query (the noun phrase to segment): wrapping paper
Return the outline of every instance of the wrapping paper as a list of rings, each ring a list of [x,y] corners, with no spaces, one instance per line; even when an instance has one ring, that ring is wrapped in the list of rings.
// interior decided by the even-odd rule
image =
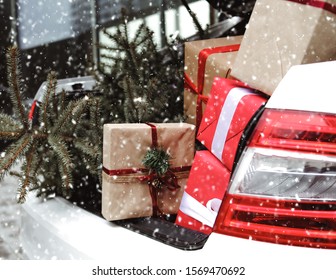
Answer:
[[[244,84],[238,81],[229,79],[215,78],[211,92],[211,96],[206,109],[196,138],[223,163],[230,172],[234,164],[237,149],[244,130],[253,116],[266,102],[266,98],[248,87]]]
[[[317,0],[257,0],[249,22],[248,27],[245,33],[231,73],[234,77],[246,83],[253,88],[257,89],[271,96],[277,86],[291,66],[301,64],[312,63],[332,60],[336,60],[336,6],[334,0],[321,1]]]
[[[143,167],[142,160],[146,153],[153,145],[153,129],[150,125],[144,124],[105,124],[104,128],[103,151],[103,173],[102,196],[102,213],[105,219],[110,221],[131,218],[153,216],[153,208],[152,187],[147,184],[148,171]],[[176,214],[177,212],[189,172],[187,171],[193,162],[194,152],[195,128],[193,125],[181,123],[166,123],[164,124],[155,124],[157,146],[168,152],[171,156],[170,166],[176,176],[180,187],[179,189],[171,190],[164,187],[157,192],[157,206],[163,214]]]
[[[198,126],[208,97],[209,95],[214,76],[226,77],[230,77],[230,72],[242,39],[242,36],[236,36],[234,37],[229,37],[213,39],[194,41],[185,43],[185,69],[184,67],[185,77],[184,104],[184,114],[186,118],[186,122]]]
[[[208,151],[198,151],[195,156],[194,162],[191,169],[190,174],[177,217],[176,224],[184,227],[205,233],[210,234],[218,212],[223,197],[228,185],[230,178],[230,173],[224,165]]]

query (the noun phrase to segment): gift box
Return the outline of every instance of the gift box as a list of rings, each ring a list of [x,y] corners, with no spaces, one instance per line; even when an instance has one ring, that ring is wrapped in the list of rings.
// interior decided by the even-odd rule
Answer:
[[[209,100],[201,122],[199,130],[197,134],[197,139],[210,151],[231,171],[234,164],[237,149],[244,130],[258,110],[264,105],[267,100],[264,95],[259,94],[254,90],[248,87],[240,81],[220,78],[215,78],[211,91],[211,96]]]
[[[193,125],[182,123],[162,123],[158,124],[104,124],[103,150],[102,214],[104,218],[110,221],[123,219],[170,214],[176,214],[180,203],[194,155],[195,129]],[[168,172],[163,175],[156,173],[144,167],[143,160],[147,153],[154,149],[164,151],[170,155]]]
[[[255,5],[246,31],[243,38],[240,49],[233,66],[232,75],[250,86],[272,96],[275,89],[290,67],[294,65],[319,62],[332,60],[336,60],[336,6],[334,0],[323,1],[307,0],[258,0]]]
[[[185,191],[181,203],[175,223],[181,226],[208,234],[212,233],[212,229],[223,197],[230,179],[230,172],[221,162],[208,151],[204,150],[196,153],[195,157]]]
[[[184,113],[187,123],[195,124],[198,128],[206,102],[209,95],[214,76],[225,77],[230,77],[230,71],[243,36],[235,36],[233,37],[229,37],[213,39],[194,41],[185,43],[184,74],[185,79],[184,102]]]

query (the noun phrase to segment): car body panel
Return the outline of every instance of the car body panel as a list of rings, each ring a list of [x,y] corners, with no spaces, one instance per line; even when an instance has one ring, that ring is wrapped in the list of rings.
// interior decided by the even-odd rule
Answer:
[[[291,67],[272,95],[270,99],[266,104],[266,108],[296,110],[327,113],[336,113],[336,105],[335,83],[336,61],[328,61],[330,62],[325,62],[310,64],[298,65]]]
[[[72,204],[68,201],[60,197],[57,197],[44,201],[31,196],[23,206],[21,240],[24,250],[30,259],[109,259],[115,257],[115,252],[119,252],[120,257],[127,257],[127,251],[137,248],[141,251],[151,247],[156,244],[158,250],[163,253],[168,254],[176,251],[177,249],[151,239],[111,223]]]
[[[285,277],[314,279],[311,277],[330,277],[333,273],[335,251],[331,250],[290,246],[256,241],[212,233],[201,250],[191,251],[180,250],[119,226],[107,221],[73,205],[64,199],[58,197],[43,202],[35,198],[31,198],[23,205],[21,239],[23,249],[29,258],[34,260],[91,260],[91,262],[85,262],[85,267],[79,267],[89,273],[93,268],[102,267],[115,267],[124,268],[139,267],[162,268],[175,268],[182,280],[193,268],[195,273],[200,269],[206,268],[239,267],[244,275],[234,275],[240,279],[281,279]],[[218,279],[224,275],[207,275],[205,279]],[[205,276],[195,274],[190,279],[204,279]],[[77,267],[75,263],[71,263],[71,267]],[[161,279],[158,275],[156,279]]]
[[[82,90],[89,91],[94,89],[96,85],[96,81],[93,76],[82,76],[84,77],[71,78],[61,79],[57,80],[56,91],[56,93],[60,93],[63,90],[67,91],[71,91],[75,89],[73,88],[76,84],[80,84]],[[47,82],[43,82],[39,88],[34,98],[34,100],[39,101],[37,102],[42,102],[47,86]]]

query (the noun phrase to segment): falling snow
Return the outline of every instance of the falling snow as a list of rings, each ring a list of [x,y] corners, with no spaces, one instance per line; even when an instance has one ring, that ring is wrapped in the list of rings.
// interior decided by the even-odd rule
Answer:
[[[128,20],[131,34],[141,22],[135,16],[142,15],[147,23],[153,28],[156,42],[160,48],[163,43],[161,36],[162,26],[159,21],[162,7],[155,1],[133,1],[135,5],[128,7],[121,1],[96,1],[97,13],[93,11],[89,1],[84,1],[80,6],[77,0],[40,1],[18,0],[18,18],[8,17],[13,23],[17,19],[18,43],[22,47],[25,75],[28,71],[30,76],[25,78],[29,99],[33,99],[38,86],[45,78],[45,71],[51,67],[59,71],[59,78],[64,78],[88,75],[96,67],[95,63],[104,57],[98,57],[99,51],[95,49],[97,44],[107,39],[100,32],[96,37],[87,35],[94,29],[99,31],[102,25],[120,20],[119,12],[121,8],[129,8],[129,12],[134,13]],[[254,206],[263,208],[274,197],[289,198],[297,202],[290,210],[294,215],[302,200],[316,198],[323,201],[336,191],[334,185],[333,162],[326,161],[322,164],[299,157],[295,162],[292,157],[266,153],[253,154],[240,165],[243,171],[237,175],[235,191],[255,196],[260,195],[271,199]],[[20,214],[15,205],[10,204],[9,208],[14,208],[12,214],[0,204],[0,258],[17,259],[26,257],[17,238],[19,226],[16,215]],[[193,171],[199,173],[204,172],[191,188],[190,194],[201,198],[197,205],[207,213],[214,214],[213,208],[206,206],[211,199],[202,197],[204,186],[208,187],[207,192],[217,193],[218,184],[214,183],[217,167],[209,163],[194,167]],[[242,16],[247,15],[255,1],[218,1],[225,13]],[[180,20],[166,26],[170,39],[191,36],[195,31],[192,21],[184,26]],[[288,60],[295,61],[300,57],[300,53],[290,50],[292,44],[285,44],[286,37],[276,35],[273,40],[277,47],[284,43],[283,50],[289,51]],[[124,189],[123,194],[131,195],[127,203],[136,205],[134,209],[130,210],[128,214],[133,215],[142,209],[136,202],[144,203],[148,202],[148,198],[135,199],[134,190]],[[171,21],[182,15],[185,20],[187,16],[184,10],[174,10],[175,1],[165,1],[169,8],[164,15]],[[59,259],[44,243],[37,242],[34,249],[42,255],[50,259]],[[161,228],[150,221],[146,226],[151,227],[154,239],[164,233]],[[90,176],[82,176],[79,185],[82,190],[92,182]],[[16,39],[17,31],[14,24],[7,33],[13,43]],[[193,228],[194,223],[179,216],[176,222]],[[275,63],[280,70],[285,65],[278,51]],[[271,33],[260,30],[260,37],[268,41],[273,37]],[[258,82],[263,79],[253,73],[248,74],[252,82]],[[123,150],[129,143],[130,139],[122,139],[118,147]],[[132,100],[138,105],[147,101],[144,97],[136,97]],[[275,65],[268,61],[265,65],[266,72],[271,72]],[[202,3],[192,3],[190,6],[199,10],[206,1]],[[155,16],[146,14],[142,11],[149,8],[156,12]],[[135,155],[127,153],[122,160],[131,161]],[[143,148],[141,143],[135,143],[135,152],[140,152]],[[297,34],[297,41],[308,38],[306,34]],[[334,23],[334,17],[328,15],[325,22]],[[310,175],[308,170],[313,166],[318,174]],[[205,27],[209,22],[203,16],[200,23]],[[70,218],[63,217],[59,220],[63,224],[67,224]],[[181,95],[174,100],[178,104],[184,103]],[[319,55],[315,49],[309,52],[314,58]],[[248,65],[247,56],[245,55],[241,65]],[[230,197],[229,206],[235,205],[236,200]],[[87,201],[79,200],[75,205],[85,205]],[[108,208],[115,205],[115,201],[107,201]],[[110,177],[115,181],[120,180],[120,176],[114,175]],[[188,234],[181,229],[179,237],[184,237]],[[3,94],[1,85],[0,100],[3,107]],[[239,118],[234,125],[239,125],[245,118]],[[84,167],[88,170],[92,167],[85,161]],[[271,6],[267,4],[266,9],[274,14]],[[207,232],[208,228],[203,225],[199,230]],[[280,236],[274,235],[275,242],[280,242]],[[51,162],[54,158],[44,158],[44,162]],[[6,152],[0,151],[0,157],[5,158]],[[111,111],[117,121],[120,115]],[[170,104],[166,101],[162,107],[169,108]],[[307,123],[314,123],[314,118],[308,118]],[[153,106],[147,106],[146,110],[156,110]],[[253,29],[253,25],[249,23],[247,31]],[[72,125],[77,125],[77,120],[71,119]],[[247,227],[252,227],[254,222],[247,222]],[[180,26],[180,30],[170,27],[174,25]],[[307,237],[314,231],[306,230]],[[175,204],[180,200],[169,198]],[[252,235],[247,235],[248,240],[254,239]],[[97,183],[96,188],[101,192],[101,187]],[[85,95],[84,99],[87,100],[92,97]],[[294,148],[299,150],[302,146],[298,145]],[[219,186],[229,185],[228,181]],[[164,122],[168,122],[169,118],[163,118]],[[174,46],[174,50],[178,51],[178,46]],[[127,168],[133,168],[129,162]],[[79,186],[69,185],[73,189]],[[56,195],[51,193],[48,199]],[[44,51],[49,46],[50,52]],[[235,158],[232,153],[228,158]],[[39,178],[42,183],[46,178]],[[266,137],[262,132],[260,138]],[[223,170],[221,179],[225,178]],[[40,128],[46,125],[41,122]],[[119,214],[126,211],[122,208]],[[117,103],[124,102],[121,98]],[[71,137],[76,137],[75,132]],[[279,202],[275,207],[280,207]],[[279,221],[278,215],[275,222]],[[185,66],[184,71],[189,69]]]

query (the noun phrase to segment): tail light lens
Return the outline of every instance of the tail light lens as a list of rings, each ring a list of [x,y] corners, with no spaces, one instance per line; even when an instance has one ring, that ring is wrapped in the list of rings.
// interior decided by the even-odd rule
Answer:
[[[217,218],[214,231],[226,234],[258,240],[285,244],[329,248],[336,248],[336,115],[296,111],[266,109],[261,117],[249,143],[237,166],[230,185]]]

